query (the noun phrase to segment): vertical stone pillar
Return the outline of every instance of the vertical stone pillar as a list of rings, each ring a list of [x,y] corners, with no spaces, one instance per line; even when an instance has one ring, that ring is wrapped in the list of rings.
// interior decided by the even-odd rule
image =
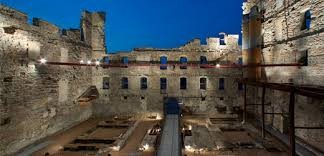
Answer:
[[[250,40],[249,33],[249,14],[245,14],[244,16],[243,14],[242,25],[242,53],[243,65],[248,65],[249,60],[248,59],[250,47],[250,43],[249,38]],[[247,70],[244,70],[244,78],[246,78],[248,77]]]
[[[261,79],[261,67],[255,67],[256,65],[261,64],[261,40],[262,42],[261,35],[261,15],[259,11],[257,6],[253,6],[255,7],[252,7],[250,12],[249,15],[249,47],[247,59],[248,65],[250,66],[248,69],[248,79],[251,81],[256,81]]]

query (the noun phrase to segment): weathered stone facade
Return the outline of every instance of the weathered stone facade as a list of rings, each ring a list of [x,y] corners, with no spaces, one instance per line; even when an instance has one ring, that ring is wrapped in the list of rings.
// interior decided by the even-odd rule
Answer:
[[[200,56],[206,57],[206,64],[237,64],[241,55],[238,43],[238,35],[231,35],[221,34],[224,38],[207,38],[207,45],[201,45],[198,38],[181,47],[172,49],[155,49],[151,48],[137,49],[131,52],[106,55],[110,63],[120,63],[122,57],[128,57],[130,64],[127,68],[113,67],[106,68],[89,66],[61,66],[39,63],[40,58],[45,58],[49,62],[71,62],[78,63],[82,59],[86,64],[88,60],[94,61],[103,58],[106,51],[104,30],[105,26],[105,12],[92,13],[85,11],[82,15],[80,29],[59,29],[57,26],[35,17],[32,24],[28,24],[28,16],[18,11],[1,5],[0,10],[0,70],[0,111],[1,115],[0,136],[0,155],[11,154],[39,140],[59,131],[64,130],[93,116],[110,116],[118,114],[129,114],[145,116],[149,114],[163,114],[163,97],[177,97],[193,114],[233,114],[233,107],[238,108],[242,100],[241,91],[235,79],[241,77],[243,72],[239,69],[231,70],[216,68],[199,68]],[[99,98],[93,102],[82,103],[78,102],[79,97],[85,93],[90,86],[96,86],[100,94]],[[178,64],[180,57],[185,57],[188,65],[186,69],[180,69],[178,65],[168,65],[167,69],[161,70],[159,65],[161,56],[166,56],[169,63]],[[121,77],[128,77],[128,89],[121,89]],[[147,78],[147,89],[140,89],[140,80],[143,76]],[[159,81],[162,77],[167,79],[166,89],[161,90]],[[186,89],[180,89],[180,78],[186,78]],[[200,78],[206,78],[205,89],[200,89]],[[109,89],[103,88],[103,80],[109,78]],[[224,78],[224,89],[219,89],[220,78]],[[131,66],[135,61],[137,65],[147,64],[143,66]]]
[[[237,35],[225,35],[225,41],[226,45],[220,45],[219,38],[207,38],[207,45],[201,45],[199,39],[195,39],[184,46],[179,48],[169,49],[155,49],[151,48],[137,49],[131,52],[112,54],[107,55],[110,64],[121,64],[123,57],[128,57],[129,64],[127,68],[108,68],[98,69],[100,75],[96,81],[97,88],[101,88],[100,91],[101,95],[95,112],[101,115],[108,115],[122,113],[138,114],[151,113],[157,113],[161,114],[163,110],[163,97],[175,97],[182,101],[184,107],[189,108],[190,112],[201,114],[217,113],[217,108],[224,108],[231,112],[234,107],[238,107],[242,101],[241,90],[238,89],[238,83],[234,81],[242,76],[242,71],[238,69],[229,70],[225,68],[199,68],[200,57],[205,56],[209,64],[238,64],[241,55]],[[169,64],[166,70],[160,69],[160,57],[166,57]],[[140,89],[140,82],[143,77],[147,79],[148,89]],[[188,65],[186,69],[180,69],[180,58],[186,58]],[[187,89],[180,89],[180,78],[187,78]],[[200,89],[200,78],[207,78],[207,89]],[[160,89],[160,78],[166,78],[167,82],[166,89]],[[224,77],[225,83],[225,90],[219,90],[219,79]],[[109,89],[103,89],[103,77],[109,78]],[[128,78],[128,89],[122,89],[122,77]]]
[[[279,83],[292,83],[296,85],[315,86],[322,86],[324,79],[324,57],[323,53],[324,41],[324,1],[320,0],[275,0],[263,1],[249,0],[242,5],[244,10],[243,29],[243,36],[246,35],[245,40],[243,38],[243,51],[252,48],[251,38],[247,37],[255,30],[244,26],[244,22],[251,21],[251,14],[260,14],[261,26],[261,30],[258,43],[261,48],[261,63],[266,64],[302,63],[306,66],[298,67],[270,67],[262,69],[261,80],[268,82]],[[295,126],[323,126],[324,122],[324,105],[323,101],[302,96],[296,96],[295,121]],[[266,103],[272,104],[266,108],[266,112],[287,113],[288,111],[289,93],[279,92],[281,91],[266,90]],[[296,129],[296,136],[324,152],[324,141],[323,130],[311,129],[313,130]],[[267,124],[279,130],[283,133],[287,134],[287,130],[288,124],[286,115],[267,115]],[[249,103],[260,103],[261,99],[261,88],[259,91],[252,88],[248,88],[249,92]],[[250,112],[256,114],[260,114],[260,107],[250,108]],[[257,6],[257,9],[253,8],[254,6]]]
[[[92,110],[90,105],[81,106],[76,99],[92,85],[92,67],[61,66],[49,66],[36,63],[41,58],[45,58],[49,61],[64,62],[73,62],[82,59],[91,59],[97,52],[105,53],[104,40],[103,32],[105,13],[93,13],[85,12],[82,17],[81,26],[82,30],[78,29],[60,30],[57,26],[37,18],[33,18],[33,25],[27,22],[28,18],[26,14],[4,6],[0,6],[0,114],[0,155],[4,155],[12,153],[38,140],[56,132],[63,130],[89,118],[92,114]]]

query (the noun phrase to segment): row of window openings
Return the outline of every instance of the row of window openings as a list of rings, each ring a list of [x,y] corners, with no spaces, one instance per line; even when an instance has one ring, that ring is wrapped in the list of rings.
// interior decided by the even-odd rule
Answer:
[[[146,90],[148,87],[148,82],[146,77],[142,77],[140,80],[140,89],[142,90]],[[160,78],[160,89],[162,90],[166,90],[167,88],[167,78]],[[186,90],[187,88],[187,78],[180,78],[180,89],[182,90]],[[205,90],[207,89],[207,79],[205,78],[200,78],[200,89]],[[124,89],[128,89],[128,78],[124,77],[121,80],[121,88]],[[219,85],[218,89],[221,90],[225,90],[225,80],[224,78],[220,78],[219,81]],[[109,89],[109,79],[108,77],[104,77],[103,80],[103,89]],[[243,90],[243,85],[242,83],[238,83],[238,90]]]
[[[160,62],[161,64],[160,69],[163,70],[167,69],[167,64],[168,60],[166,56],[161,56],[160,58]],[[180,66],[180,69],[187,69],[187,68],[186,64],[188,63],[188,59],[185,57],[180,57],[180,64],[182,64],[182,66]],[[200,64],[203,65],[207,65],[208,63],[207,57],[205,56],[200,56]],[[121,64],[127,65],[129,61],[128,58],[129,57],[122,57],[121,62],[123,63]],[[109,64],[109,58],[107,57],[105,57],[104,60],[105,63]],[[242,59],[243,58],[239,58],[238,63],[242,65],[243,64]]]
[[[201,101],[206,101],[206,97],[201,97]],[[128,96],[123,96],[123,100],[127,100],[128,98]],[[145,100],[145,96],[141,96],[140,98],[141,100]],[[219,100],[222,101],[224,100],[224,97],[219,97]]]

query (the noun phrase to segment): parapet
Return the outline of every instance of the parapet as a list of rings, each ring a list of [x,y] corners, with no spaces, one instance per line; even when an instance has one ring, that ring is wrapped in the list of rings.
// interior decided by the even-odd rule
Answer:
[[[45,30],[53,33],[57,33],[59,32],[59,28],[55,25],[39,18],[33,18],[33,25],[36,26],[37,26],[43,30]]]
[[[243,2],[242,8],[243,10],[243,15],[249,14],[251,10],[252,7],[258,4],[259,1],[255,0],[246,0],[246,2]],[[259,5],[261,5],[260,3]]]
[[[229,46],[238,46],[239,39],[239,35],[229,34],[230,35],[226,35],[225,38],[225,44]]]
[[[201,45],[200,39],[195,39],[189,42],[183,46],[179,48],[180,50],[185,51],[203,51],[208,52],[215,51],[228,48],[229,49],[233,48],[237,48],[239,45],[239,35],[233,34],[220,33],[220,34],[222,37],[221,38],[215,37],[210,37],[206,39],[206,41],[207,45]]]
[[[211,50],[216,50],[217,48],[220,44],[220,38],[212,37],[210,37],[206,39],[207,44],[207,48]]]
[[[79,29],[74,29],[70,28],[72,29],[62,29],[62,36],[65,36],[69,38],[70,39],[78,41],[81,40],[81,30]]]
[[[184,46],[180,47],[180,49],[185,50],[195,50],[197,51],[201,49],[201,43],[200,39],[196,38],[197,39],[194,39],[190,41],[186,44]]]
[[[23,13],[19,11],[8,7],[0,4],[0,14],[5,15],[3,16],[7,16],[13,19],[15,19],[21,22],[26,23],[27,23],[28,19],[28,18],[27,14]]]
[[[106,17],[106,13],[104,12],[95,12],[91,14],[92,16],[92,24],[93,26],[102,27],[104,26]]]

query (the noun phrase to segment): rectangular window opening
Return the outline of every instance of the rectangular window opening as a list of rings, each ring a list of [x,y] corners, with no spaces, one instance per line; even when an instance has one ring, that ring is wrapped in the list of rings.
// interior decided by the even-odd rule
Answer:
[[[109,87],[109,77],[103,77],[103,89],[109,89],[110,85]]]
[[[140,83],[141,87],[141,90],[146,90],[148,88],[147,79],[148,78],[143,77],[142,79],[141,77],[141,83],[140,81],[141,85]]]
[[[207,88],[207,79],[205,78],[200,78],[200,89],[202,90],[206,90]]]
[[[224,78],[220,78],[219,81],[219,90],[224,90],[225,88],[225,79]]]
[[[311,17],[312,19],[311,15],[311,11],[309,10],[307,10],[307,12],[306,10],[302,16],[304,17],[302,17],[302,21],[301,30],[309,30],[311,25]]]
[[[187,79],[185,78],[180,78],[180,89],[183,90],[187,89]]]
[[[298,63],[302,64],[304,66],[308,66],[308,50],[303,51],[301,52],[301,56],[298,61]]]
[[[122,87],[121,85],[122,89],[128,89],[128,78],[122,78]]]
[[[242,83],[238,83],[238,90],[241,91],[242,91],[244,87]]]
[[[160,78],[160,89],[162,90],[166,90],[167,88],[167,79],[165,78]]]

